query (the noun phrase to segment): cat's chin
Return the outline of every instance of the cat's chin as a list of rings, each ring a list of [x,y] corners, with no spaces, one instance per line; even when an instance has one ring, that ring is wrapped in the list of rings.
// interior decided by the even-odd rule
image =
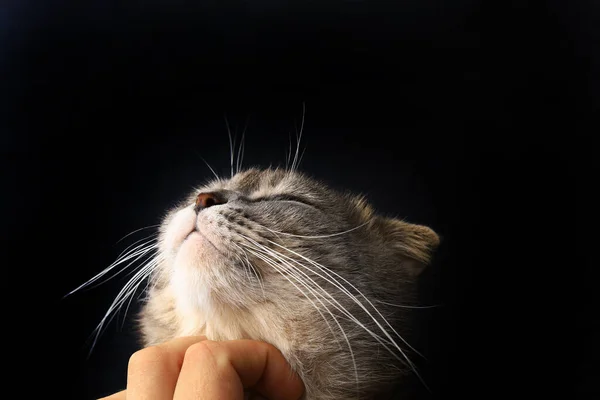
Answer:
[[[177,259],[179,264],[196,265],[199,269],[209,265],[212,263],[219,262],[221,258],[225,258],[226,256],[221,250],[217,248],[215,244],[202,233],[198,230],[194,230],[183,241],[178,252]]]
[[[187,315],[194,313],[211,314],[216,310],[227,308],[238,308],[248,302],[247,294],[243,282],[239,278],[239,267],[221,250],[214,245],[202,232],[194,231],[188,235],[179,248],[173,264],[170,283],[177,305],[177,309]]]

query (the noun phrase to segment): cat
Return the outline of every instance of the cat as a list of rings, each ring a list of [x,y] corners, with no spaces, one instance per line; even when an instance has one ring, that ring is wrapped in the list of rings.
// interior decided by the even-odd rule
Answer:
[[[155,240],[134,247],[136,252],[155,251],[155,256],[138,273],[120,294],[115,304],[119,305],[144,277],[151,276],[139,321],[144,346],[157,344],[179,336],[203,335],[212,340],[248,338],[265,341],[276,346],[305,383],[305,400],[356,399],[380,398],[410,373],[419,375],[412,359],[417,352],[408,342],[412,324],[409,304],[414,304],[417,276],[430,261],[439,243],[439,237],[431,228],[377,214],[364,197],[331,189],[322,182],[292,168],[249,168],[232,175],[229,179],[217,178],[192,192],[165,216]]]

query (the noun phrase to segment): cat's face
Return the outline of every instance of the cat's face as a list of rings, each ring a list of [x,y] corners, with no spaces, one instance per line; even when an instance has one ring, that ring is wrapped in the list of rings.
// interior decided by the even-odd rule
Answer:
[[[404,309],[394,308],[394,304],[405,304],[412,292],[414,278],[429,259],[438,242],[437,235],[429,228],[377,215],[363,198],[333,190],[322,183],[294,171],[250,169],[237,174],[230,179],[214,181],[192,192],[182,203],[167,214],[160,230],[156,273],[142,317],[142,326],[146,344],[157,343],[177,336],[199,334],[218,340],[244,337],[268,341],[278,347],[305,382],[308,399],[353,398],[358,388],[369,394],[412,364],[406,360],[407,341],[399,335],[408,328]]]
[[[276,285],[279,290],[282,284],[301,295],[296,286],[302,287],[307,270],[306,265],[316,268],[311,260],[337,272],[351,272],[369,239],[365,237],[372,211],[361,199],[337,193],[318,182],[298,173],[281,170],[257,170],[253,169],[237,174],[231,180],[215,181],[195,191],[178,207],[170,212],[163,222],[160,250],[169,269],[170,282],[181,295],[178,300],[181,306],[206,309],[217,303],[238,307],[246,307],[252,303],[264,301],[272,286]]]

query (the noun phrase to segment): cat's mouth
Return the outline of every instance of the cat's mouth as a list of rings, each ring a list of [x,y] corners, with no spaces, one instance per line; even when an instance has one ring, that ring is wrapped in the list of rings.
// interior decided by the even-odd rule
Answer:
[[[219,216],[205,214],[201,217],[191,209],[187,208],[180,211],[172,221],[167,231],[166,235],[165,246],[173,252],[180,261],[189,262],[195,265],[209,263],[231,260],[235,257],[229,243],[231,239],[222,221],[218,221]]]
[[[200,247],[204,248],[208,247],[225,257],[228,257],[228,254],[219,246],[212,240],[210,239],[208,235],[201,231],[197,224],[196,224],[193,230],[187,234],[182,243],[181,246],[183,246],[187,243],[193,244]]]

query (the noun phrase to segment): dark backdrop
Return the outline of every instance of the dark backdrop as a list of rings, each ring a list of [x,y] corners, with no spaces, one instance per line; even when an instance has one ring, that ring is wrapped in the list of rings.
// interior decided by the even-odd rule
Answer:
[[[89,359],[87,340],[124,281],[119,279],[62,300],[62,296],[110,264],[141,232],[117,244],[118,239],[138,228],[158,223],[163,212],[191,188],[211,175],[202,157],[220,173],[227,173],[229,152],[225,116],[238,136],[247,123],[244,165],[282,164],[289,141],[306,105],[301,169],[338,187],[365,193],[380,211],[432,226],[444,239],[434,264],[423,276],[424,300],[444,306],[425,312],[419,346],[430,360],[421,364],[433,394],[421,393],[423,398],[545,397],[552,393],[568,399],[592,398],[597,387],[598,291],[593,265],[597,258],[596,177],[600,58],[599,9],[593,2],[473,1],[192,1],[26,1],[2,2],[0,13],[0,63],[3,278],[5,358],[15,377],[30,374],[30,382],[17,384],[26,398],[39,389],[48,397],[94,398],[123,388],[128,357],[137,347],[133,326],[135,303],[126,318],[110,324]]]

